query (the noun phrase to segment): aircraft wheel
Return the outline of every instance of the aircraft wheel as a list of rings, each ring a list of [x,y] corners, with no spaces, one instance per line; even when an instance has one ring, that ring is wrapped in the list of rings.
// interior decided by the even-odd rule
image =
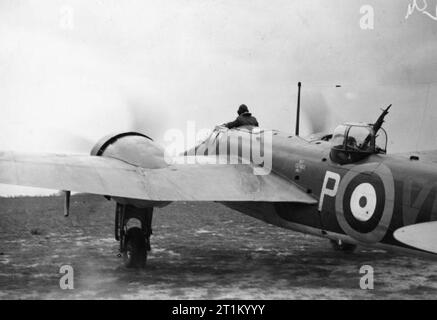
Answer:
[[[126,238],[125,243],[125,249],[123,255],[124,265],[128,268],[145,268],[147,258],[146,241],[144,234],[141,229],[137,227],[134,227],[127,230]]]
[[[357,245],[349,243],[344,242],[341,240],[330,240],[331,243],[334,250],[343,252],[350,253],[354,252],[357,246]]]

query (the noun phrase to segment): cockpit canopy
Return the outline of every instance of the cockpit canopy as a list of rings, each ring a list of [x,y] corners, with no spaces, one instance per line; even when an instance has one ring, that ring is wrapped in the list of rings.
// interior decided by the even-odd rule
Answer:
[[[371,154],[380,153],[386,153],[387,137],[385,130],[381,127],[376,136],[372,125],[360,123],[349,123],[338,126],[334,131],[333,136],[331,141],[332,145],[330,154],[332,161],[342,164],[355,162],[363,159]]]

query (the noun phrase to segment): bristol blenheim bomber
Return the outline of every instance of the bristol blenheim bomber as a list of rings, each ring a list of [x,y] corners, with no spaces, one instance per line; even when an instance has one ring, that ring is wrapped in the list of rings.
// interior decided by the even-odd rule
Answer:
[[[115,237],[120,243],[120,248],[126,267],[144,267],[150,247],[153,211],[155,207],[163,207],[174,201],[214,201],[273,225],[330,239],[336,250],[353,251],[358,244],[435,256],[437,249],[437,150],[412,154],[386,154],[387,135],[382,125],[389,108],[386,108],[374,124],[348,123],[338,126],[332,134],[314,134],[308,137],[299,136],[298,127],[294,135],[274,130],[265,130],[249,126],[230,129],[218,126],[206,140],[177,158],[168,161],[162,148],[146,135],[135,132],[126,132],[105,137],[94,146],[90,156],[55,154],[26,154],[15,152],[0,152],[0,183],[47,188],[65,191],[67,216],[70,191],[99,194],[115,202]]]

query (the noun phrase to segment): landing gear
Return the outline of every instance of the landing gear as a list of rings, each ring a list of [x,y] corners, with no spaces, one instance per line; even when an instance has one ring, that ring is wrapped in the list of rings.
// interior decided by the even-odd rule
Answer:
[[[344,241],[337,239],[339,240],[330,240],[332,246],[334,250],[339,251],[345,252],[346,253],[350,253],[354,252],[357,246],[357,245],[349,243],[343,242]]]
[[[141,268],[145,267],[147,257],[146,242],[143,233],[141,229],[137,227],[133,227],[128,229],[126,234],[125,247],[123,251],[123,257],[124,265],[129,268]]]
[[[115,219],[115,239],[120,242],[120,252],[123,258],[124,264],[127,268],[144,268],[146,264],[148,251],[151,251],[150,238],[152,231],[151,224],[152,226],[153,208],[137,208],[133,206],[117,203]],[[137,222],[135,225],[129,226],[133,222]]]

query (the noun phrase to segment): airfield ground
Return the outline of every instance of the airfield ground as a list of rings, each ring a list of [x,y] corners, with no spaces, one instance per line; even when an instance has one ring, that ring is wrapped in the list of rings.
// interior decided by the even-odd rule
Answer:
[[[360,247],[354,255],[333,251],[327,240],[298,233],[268,225],[214,203],[178,203],[155,211],[152,249],[146,270],[130,270],[123,268],[121,258],[117,257],[118,244],[113,238],[114,203],[97,196],[77,195],[72,197],[71,217],[63,218],[63,199],[59,197],[19,198],[0,198],[0,299],[313,299],[437,299],[437,265],[436,261],[384,252]],[[360,277],[359,268],[364,265],[371,265],[374,270],[374,290],[362,290],[359,285]],[[61,265],[71,265],[74,270],[74,290],[61,290],[59,286]]]

